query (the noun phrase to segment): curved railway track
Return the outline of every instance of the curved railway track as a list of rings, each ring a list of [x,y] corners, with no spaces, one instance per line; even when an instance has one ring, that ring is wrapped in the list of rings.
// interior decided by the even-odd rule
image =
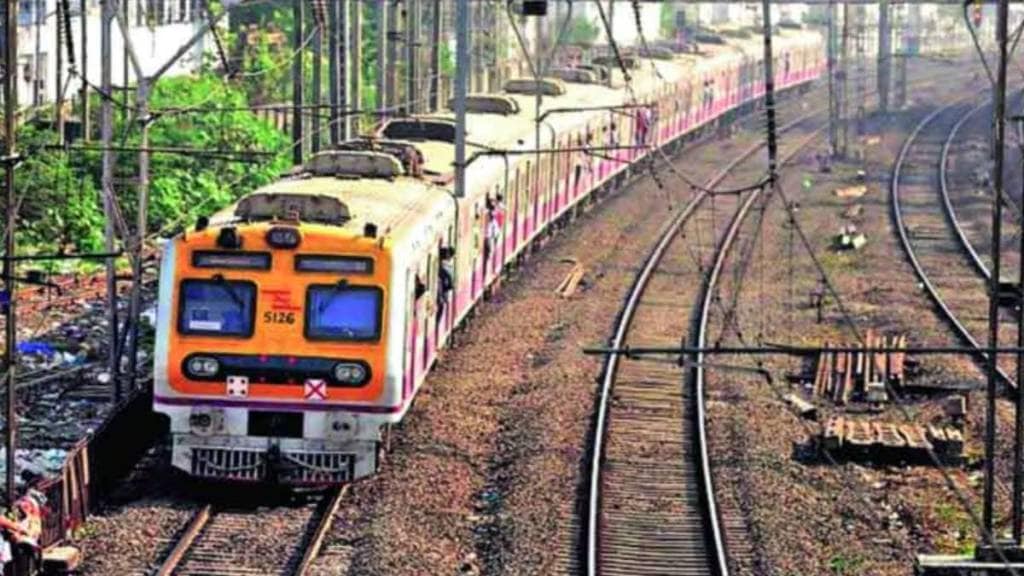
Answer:
[[[728,574],[727,532],[742,528],[744,522],[717,508],[704,428],[703,369],[698,362],[693,386],[685,385],[677,365],[624,359],[614,355],[608,357],[601,380],[590,467],[590,487],[587,507],[586,558],[587,574]],[[667,224],[640,271],[618,317],[611,346],[620,349],[628,339],[676,345],[685,329],[685,319],[668,330],[655,328],[656,322],[635,322],[641,306],[654,307],[654,314],[666,313],[655,309],[671,298],[678,281],[669,268],[686,267],[685,256],[668,255],[681,230],[710,195],[701,191]],[[717,279],[748,210],[759,196],[757,191],[749,193],[739,204],[715,251],[714,263],[695,309],[698,345],[702,345]],[[744,152],[705,184],[708,189],[718,185],[738,166],[763,147],[757,144]],[[821,125],[787,154],[786,162],[822,133]],[[789,131],[817,115],[813,112],[787,125],[782,131]],[[657,283],[661,289],[648,290]]]
[[[975,334],[985,320],[987,301],[989,273],[979,254],[969,240],[950,199],[949,173],[947,167],[951,146],[962,126],[980,108],[968,106],[960,100],[936,109],[920,121],[905,141],[894,163],[890,187],[892,215],[902,246],[922,287],[959,338],[977,351],[975,358],[981,362],[987,362],[987,355]],[[1016,383],[1004,366],[997,366],[998,377],[1006,386],[1016,389]],[[964,259],[949,258],[950,248],[965,255]],[[942,202],[936,202],[935,193],[941,197]]]
[[[155,574],[160,576],[305,576],[311,572],[311,568],[319,553],[324,539],[347,492],[347,488],[343,487],[324,494],[319,502],[296,507],[277,507],[269,510],[261,508],[247,509],[221,509],[209,504],[199,507],[180,533],[174,545]],[[265,548],[251,546],[246,540],[250,534],[265,530],[269,524],[280,534],[280,546]]]

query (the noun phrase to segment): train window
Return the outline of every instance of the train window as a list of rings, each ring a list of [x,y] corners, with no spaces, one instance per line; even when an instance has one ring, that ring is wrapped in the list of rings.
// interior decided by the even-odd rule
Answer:
[[[380,288],[368,286],[357,286],[345,284],[312,285],[307,289],[305,324],[305,335],[308,339],[321,340],[356,341],[378,341],[381,331],[381,313],[383,294]]]
[[[228,280],[219,277],[211,280],[188,279],[181,282],[178,321],[178,329],[180,333],[236,337],[248,337],[252,335],[255,313],[256,285],[252,282]]]

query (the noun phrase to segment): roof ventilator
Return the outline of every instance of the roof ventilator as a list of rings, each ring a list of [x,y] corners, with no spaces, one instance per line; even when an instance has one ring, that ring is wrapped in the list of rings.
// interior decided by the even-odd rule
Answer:
[[[466,102],[467,112],[481,114],[498,114],[506,116],[517,114],[520,110],[518,103],[513,99],[505,96],[490,94],[471,94],[466,97]],[[448,108],[454,110],[455,99],[448,100]]]
[[[270,221],[297,218],[301,221],[340,225],[351,218],[348,207],[338,199],[328,195],[311,193],[307,194],[290,193],[256,192],[240,200],[235,209],[235,216],[244,221]]]
[[[388,154],[394,157],[400,163],[405,174],[419,179],[423,176],[424,154],[417,146],[409,142],[367,137],[362,137],[337,144],[336,151],[359,152],[372,152]]]
[[[509,93],[535,95],[540,94],[546,96],[560,96],[565,94],[566,88],[563,82],[557,78],[544,78],[540,80],[521,78],[508,80],[504,86],[504,90]]]
[[[400,118],[387,121],[378,132],[378,137],[394,140],[413,140],[436,141],[451,143],[455,142],[456,127],[453,119],[449,118],[421,117],[414,117],[410,118]]]
[[[551,75],[565,82],[584,84],[595,84],[598,80],[598,74],[591,70],[580,68],[558,68],[550,71]]]

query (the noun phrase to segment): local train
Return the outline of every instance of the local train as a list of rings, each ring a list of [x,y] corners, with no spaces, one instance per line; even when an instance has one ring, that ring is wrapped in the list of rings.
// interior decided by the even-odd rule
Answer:
[[[376,472],[384,433],[405,416],[442,348],[495,281],[555,222],[562,220],[658,147],[687,138],[742,107],[754,105],[764,92],[759,35],[701,36],[694,52],[674,53],[659,47],[625,54],[621,62],[630,68],[631,86],[627,88],[613,58],[553,70],[551,79],[509,81],[502,92],[468,97],[466,189],[462,198],[455,195],[453,175],[455,124],[451,113],[384,119],[372,134],[317,154],[286,177],[251,193],[168,242],[162,254],[155,345],[154,410],[169,417],[173,466],[197,478],[317,485],[355,480]],[[824,41],[817,32],[781,28],[775,36],[775,85],[781,91],[799,89],[824,74]],[[539,148],[536,129],[536,91],[542,91]]]

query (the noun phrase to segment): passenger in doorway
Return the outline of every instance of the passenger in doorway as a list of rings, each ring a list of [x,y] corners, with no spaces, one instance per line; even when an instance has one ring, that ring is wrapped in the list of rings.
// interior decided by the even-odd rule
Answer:
[[[437,319],[439,322],[443,315],[451,294],[454,288],[454,249],[450,247],[442,247],[439,251],[439,288],[437,296]]]

